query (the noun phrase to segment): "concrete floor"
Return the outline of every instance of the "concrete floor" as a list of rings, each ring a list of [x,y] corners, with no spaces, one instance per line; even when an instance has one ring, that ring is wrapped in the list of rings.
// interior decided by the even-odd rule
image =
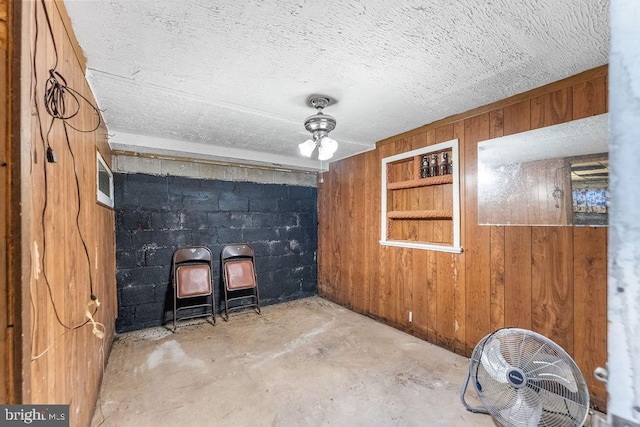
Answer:
[[[348,310],[318,297],[265,307],[261,316],[253,313],[235,314],[228,323],[219,319],[216,327],[202,321],[178,328],[176,335],[164,328],[154,328],[121,335],[115,341],[106,370],[100,397],[92,425],[117,426],[297,426],[496,426],[490,416],[473,414],[466,411],[459,400],[458,394],[468,366],[467,359]]]

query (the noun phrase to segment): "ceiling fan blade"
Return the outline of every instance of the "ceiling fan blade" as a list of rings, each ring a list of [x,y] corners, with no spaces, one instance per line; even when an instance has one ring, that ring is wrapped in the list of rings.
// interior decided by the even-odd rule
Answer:
[[[489,376],[500,383],[507,383],[507,372],[511,369],[511,365],[504,358],[501,351],[501,343],[499,339],[494,339],[485,345],[481,358],[481,364]]]
[[[500,411],[500,416],[512,426],[523,427],[534,427],[538,426],[542,413],[542,408],[540,403],[540,399],[537,393],[528,388],[517,389],[516,399],[513,405]]]
[[[578,385],[572,369],[566,361],[556,356],[549,354],[537,354],[527,365],[525,369],[526,374],[529,381],[537,382],[544,381],[555,381],[574,393],[578,392]]]

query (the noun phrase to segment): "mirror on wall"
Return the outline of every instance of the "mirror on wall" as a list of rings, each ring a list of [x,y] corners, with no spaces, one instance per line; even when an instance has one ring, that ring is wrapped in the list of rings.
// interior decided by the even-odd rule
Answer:
[[[608,181],[608,113],[556,125],[489,140],[478,143],[478,220],[480,225],[551,225],[606,226],[609,202]]]

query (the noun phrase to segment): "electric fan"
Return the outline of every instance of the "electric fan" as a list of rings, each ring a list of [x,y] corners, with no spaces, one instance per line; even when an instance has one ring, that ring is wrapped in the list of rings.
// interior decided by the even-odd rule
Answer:
[[[583,375],[572,358],[558,345],[551,340],[535,332],[523,329],[505,328],[485,336],[476,346],[472,354],[468,373],[461,392],[461,399],[468,411],[489,414],[503,426],[531,427],[538,426],[583,426],[589,411],[589,394]],[[470,379],[473,383],[478,397],[484,407],[475,407],[466,402],[465,396]]]

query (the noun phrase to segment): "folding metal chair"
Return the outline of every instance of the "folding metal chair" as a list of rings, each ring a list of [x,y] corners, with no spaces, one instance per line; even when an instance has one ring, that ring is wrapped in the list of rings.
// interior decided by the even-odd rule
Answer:
[[[222,249],[221,256],[221,265],[224,288],[224,299],[225,309],[224,320],[228,322],[229,316],[229,311],[254,307],[259,315],[260,313],[260,307],[258,285],[254,266],[255,262],[254,249],[248,244],[237,243],[227,245]],[[239,302],[243,300],[246,302],[231,306],[230,307],[229,302]],[[239,296],[229,298],[230,294]]]
[[[175,333],[177,320],[181,320],[207,316],[212,315],[213,324],[216,324],[214,296],[212,282],[212,256],[211,252],[208,248],[199,246],[190,246],[176,249],[173,255],[172,262],[172,279],[174,291],[173,320],[173,330]],[[202,313],[192,314],[178,319],[178,312],[181,310],[201,308],[211,307],[210,311],[206,311]],[[178,307],[178,303],[189,300],[190,299],[196,299],[196,304]],[[206,302],[210,296],[211,302]]]

